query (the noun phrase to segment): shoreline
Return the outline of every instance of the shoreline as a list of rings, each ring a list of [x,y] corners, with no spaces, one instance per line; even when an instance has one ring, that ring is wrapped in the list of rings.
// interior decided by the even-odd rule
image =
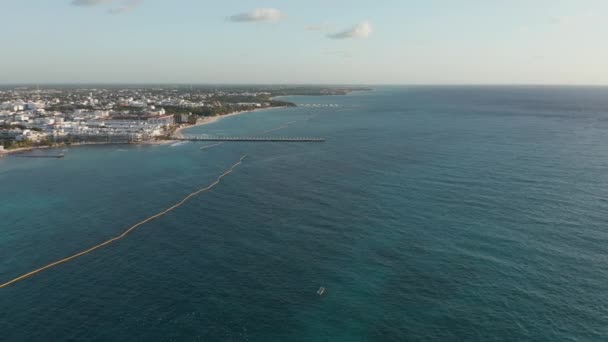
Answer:
[[[243,114],[265,110],[269,110],[281,108],[287,108],[287,106],[283,106],[279,107],[255,108],[257,109],[234,112],[229,114],[205,117],[198,119],[196,124],[190,125],[181,125],[177,127],[169,139],[163,139],[134,142],[87,142],[64,144],[49,146],[38,146],[24,147],[13,149],[0,151],[0,157],[16,154],[29,152],[37,150],[42,150],[63,148],[67,148],[75,146],[98,145],[163,145],[175,142],[174,138],[180,139],[185,137],[182,133],[183,130],[194,127],[206,125],[217,122],[224,118]]]
[[[68,145],[66,144],[62,144],[46,146],[36,146],[16,148],[17,149],[4,150],[0,152],[0,156],[3,155],[17,154],[27,152],[38,150],[56,149],[69,147],[72,146],[90,145],[107,144],[118,144],[120,143],[97,142],[84,142],[80,143],[72,143]]]
[[[162,145],[167,144],[172,142],[172,140],[155,140],[153,141],[145,141],[129,143],[130,142],[82,142],[76,143],[55,145],[49,146],[39,146],[25,147],[14,149],[0,151],[0,157],[15,154],[30,152],[38,150],[62,149],[71,147],[93,145]]]
[[[225,118],[239,115],[244,114],[256,112],[265,110],[269,110],[283,108],[288,108],[288,106],[281,106],[279,107],[257,108],[252,110],[248,110],[235,112],[228,114],[215,116],[211,116],[205,117],[198,119],[196,123],[191,125],[186,125],[178,127],[174,132],[170,138],[186,138],[182,133],[183,130],[200,126],[211,124],[219,121]],[[171,142],[171,139],[167,140]]]
[[[37,150],[60,148],[65,148],[73,146],[98,145],[162,145],[174,142],[177,139],[182,139],[186,137],[181,132],[186,129],[210,124],[218,121],[224,118],[253,112],[283,108],[287,108],[291,106],[277,106],[279,107],[256,108],[256,109],[240,111],[222,115],[202,117],[198,119],[196,123],[191,125],[179,125],[171,135],[169,138],[134,142],[88,142],[65,144],[49,146],[35,146],[6,150],[0,150],[0,157]],[[354,90],[343,94],[310,95],[311,96],[345,96],[359,90]],[[286,97],[299,96],[310,96],[308,95],[277,95],[269,98],[273,100]],[[360,91],[374,91],[377,89],[371,88]]]

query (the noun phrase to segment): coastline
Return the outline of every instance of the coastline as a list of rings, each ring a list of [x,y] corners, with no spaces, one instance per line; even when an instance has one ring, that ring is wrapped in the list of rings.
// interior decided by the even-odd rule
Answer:
[[[210,124],[218,121],[225,118],[238,115],[255,112],[259,111],[268,110],[283,108],[287,108],[287,106],[281,106],[279,107],[257,108],[257,109],[242,111],[235,112],[228,114],[215,116],[211,116],[205,117],[198,119],[196,123],[191,125],[185,125],[178,127],[172,135],[171,138],[176,138],[180,139],[185,137],[181,132],[186,129]],[[171,139],[167,140],[171,142]]]
[[[47,146],[36,146],[24,147],[1,151],[0,155],[5,155],[16,154],[38,150],[56,149],[69,147],[72,146],[87,145],[106,144],[110,144],[112,143],[102,142],[103,143],[97,142],[92,142],[88,143],[85,142],[81,143],[73,143],[69,145],[63,144]]]
[[[146,141],[130,143],[122,142],[82,142],[72,143],[68,145],[64,144],[49,146],[37,146],[25,147],[14,149],[0,151],[0,157],[9,155],[14,154],[29,152],[37,150],[46,150],[63,148],[67,148],[76,146],[97,145],[160,145],[167,144],[173,142],[170,140],[155,140],[153,141]]]
[[[34,146],[0,151],[0,157],[5,156],[39,150],[66,148],[74,146],[97,145],[160,145],[169,144],[174,142],[173,137],[178,139],[186,137],[181,132],[186,129],[209,124],[214,123],[224,118],[243,114],[265,110],[269,110],[281,108],[287,108],[287,106],[282,106],[280,107],[258,108],[257,109],[235,112],[223,115],[205,117],[198,119],[196,124],[190,125],[182,125],[176,128],[170,139],[151,140],[128,143],[122,142],[86,142],[66,144],[50,146]]]
[[[132,142],[84,142],[67,144],[63,144],[47,146],[36,146],[24,147],[7,150],[0,150],[0,157],[8,156],[8,155],[28,152],[38,150],[61,148],[65,148],[73,146],[94,145],[161,145],[173,142],[177,139],[182,139],[186,137],[181,132],[186,129],[209,124],[214,123],[224,118],[252,112],[291,107],[286,105],[283,106],[260,108],[249,110],[239,111],[227,114],[214,116],[208,116],[199,118],[195,124],[189,125],[178,125],[170,136],[164,139],[160,139]],[[309,95],[312,96],[345,96],[357,91],[376,91],[375,87],[369,89],[355,90],[351,90],[343,94],[329,94]],[[271,100],[277,100],[288,97],[297,96],[310,96],[308,95],[278,95],[268,98]]]

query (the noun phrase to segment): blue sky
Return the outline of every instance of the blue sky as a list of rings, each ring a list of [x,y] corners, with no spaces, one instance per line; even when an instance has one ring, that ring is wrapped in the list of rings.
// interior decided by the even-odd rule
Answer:
[[[372,84],[608,84],[608,1],[602,0],[424,0],[305,0],[239,0],[0,0],[0,10],[3,14],[0,23],[0,83],[93,82],[212,83],[349,83]]]

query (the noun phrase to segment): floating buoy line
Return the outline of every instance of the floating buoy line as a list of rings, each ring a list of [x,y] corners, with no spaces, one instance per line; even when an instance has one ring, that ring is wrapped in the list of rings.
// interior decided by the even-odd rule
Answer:
[[[163,216],[186,203],[190,199],[202,193],[210,190],[220,183],[221,180],[233,172],[235,168],[241,164],[247,155],[245,154],[240,158],[238,162],[233,165],[227,170],[219,176],[211,184],[188,195],[172,206],[162,211],[139,222],[129,228],[119,235],[85,250],[67,257],[48,264],[44,266],[22,275],[0,285],[0,288],[4,288],[33,276],[44,271],[83,256],[112,243],[122,239],[139,227],[151,221]]]

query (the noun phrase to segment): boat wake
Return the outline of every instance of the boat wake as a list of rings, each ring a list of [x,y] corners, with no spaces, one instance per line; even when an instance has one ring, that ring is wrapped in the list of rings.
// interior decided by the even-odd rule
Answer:
[[[188,141],[179,141],[181,142],[177,142],[170,145],[170,147],[177,147],[188,143]]]
[[[218,143],[213,144],[209,145],[203,146],[199,149],[201,150],[204,150],[218,146],[223,144],[223,142],[220,142]]]

